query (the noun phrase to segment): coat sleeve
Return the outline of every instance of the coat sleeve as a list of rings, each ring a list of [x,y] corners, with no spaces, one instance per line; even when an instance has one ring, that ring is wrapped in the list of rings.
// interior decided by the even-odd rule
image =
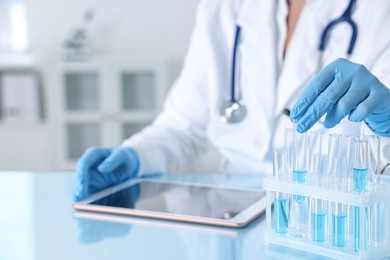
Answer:
[[[386,36],[386,41],[383,47],[377,51],[379,54],[374,63],[371,69],[371,73],[372,73],[388,88],[390,88],[390,37]],[[390,175],[390,138],[382,136],[380,142],[381,142],[380,157],[380,169],[383,174]],[[362,131],[364,135],[372,135],[376,134],[365,124],[362,124]],[[389,18],[387,23],[390,25]]]
[[[129,146],[135,149],[139,153],[141,163],[140,174],[148,173],[180,171],[193,160],[197,158],[208,149],[209,143],[207,138],[206,131],[209,115],[209,98],[207,81],[207,63],[208,54],[209,29],[207,23],[207,14],[211,12],[206,9],[206,1],[201,1],[197,10],[195,27],[192,36],[191,41],[181,74],[172,87],[164,104],[164,108],[160,115],[156,118],[152,124],[123,142],[122,146]]]

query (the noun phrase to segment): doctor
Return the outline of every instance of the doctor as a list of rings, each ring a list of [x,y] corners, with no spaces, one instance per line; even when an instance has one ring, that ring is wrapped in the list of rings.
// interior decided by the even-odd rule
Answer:
[[[367,133],[375,133],[384,137],[386,144],[390,136],[390,35],[390,0],[202,0],[198,7],[196,23],[188,53],[181,73],[170,92],[163,111],[151,125],[127,140],[119,148],[89,148],[78,162],[76,172],[77,180],[74,195],[75,202],[107,187],[145,173],[180,171],[205,152],[211,144],[217,148],[222,156],[219,166],[220,172],[239,173],[261,173],[269,170],[269,156],[271,149],[282,146],[283,130],[291,126],[290,118],[298,122],[298,130],[304,132],[312,128],[339,128],[331,130],[349,134],[357,134],[361,129]],[[385,144],[383,153],[390,157],[390,146]],[[323,125],[317,121],[326,114]]]

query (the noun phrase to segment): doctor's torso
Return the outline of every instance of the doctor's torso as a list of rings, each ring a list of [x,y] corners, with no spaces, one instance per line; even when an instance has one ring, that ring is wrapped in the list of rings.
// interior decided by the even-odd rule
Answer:
[[[337,25],[331,32],[326,49],[321,56],[318,50],[320,36],[326,25],[332,20],[340,16],[348,5],[348,0],[307,0],[297,22],[286,52],[284,50],[287,32],[286,18],[288,13],[287,3],[283,0],[238,0],[234,1],[216,0],[207,0],[200,3],[196,24],[189,52],[181,75],[174,86],[167,100],[164,112],[154,125],[164,124],[171,116],[166,114],[179,114],[182,122],[188,119],[185,125],[193,124],[197,130],[205,130],[205,138],[218,148],[224,159],[221,165],[221,172],[258,172],[262,170],[266,158],[272,148],[283,146],[283,130],[291,126],[290,119],[282,112],[286,108],[291,108],[299,93],[318,70],[339,57],[345,58],[351,35],[351,28],[346,24]],[[358,0],[352,16],[358,27],[358,35],[354,51],[350,58],[351,61],[363,64],[387,86],[390,82],[390,55],[383,57],[390,45],[390,1],[382,0]],[[237,77],[236,84],[242,101],[247,109],[247,115],[241,123],[229,124],[221,122],[220,108],[223,102],[230,99],[231,70],[234,38],[236,26],[240,26],[241,32],[237,52],[236,69]],[[329,131],[350,134],[359,132],[360,124],[352,123],[344,119],[340,125]],[[142,134],[136,138],[142,139]]]

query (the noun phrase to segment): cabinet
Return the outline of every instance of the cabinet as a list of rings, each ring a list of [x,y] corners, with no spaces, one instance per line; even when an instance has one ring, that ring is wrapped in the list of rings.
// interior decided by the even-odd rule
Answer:
[[[166,64],[163,59],[128,59],[133,62],[126,62],[110,59],[80,63],[61,63],[52,68],[52,87],[55,92],[56,110],[52,111],[53,121],[55,125],[54,143],[57,147],[56,160],[61,169],[73,169],[77,160],[81,156],[85,149],[91,146],[106,147],[118,146],[122,141],[151,123],[161,109],[168,85],[166,73]]]
[[[0,54],[0,124],[14,124],[26,126],[33,124],[41,123],[43,117],[43,113],[41,105],[42,99],[42,94],[41,77],[39,69],[39,64],[32,55],[10,54]]]

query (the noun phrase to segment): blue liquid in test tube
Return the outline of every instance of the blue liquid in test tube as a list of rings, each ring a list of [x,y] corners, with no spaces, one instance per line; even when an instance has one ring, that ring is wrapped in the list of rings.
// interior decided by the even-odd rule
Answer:
[[[276,199],[274,202],[274,218],[275,224],[274,222],[275,228],[275,232],[280,234],[284,234],[288,233],[288,211],[289,207],[287,198],[279,198],[281,199]]]
[[[363,139],[358,139],[354,141],[355,146],[354,149],[355,158],[354,156],[353,184],[354,191],[359,193],[363,193],[368,191],[368,177],[367,173],[368,157],[368,144],[367,140]],[[353,220],[353,227],[354,249],[356,252],[361,250],[361,243],[365,249],[367,249],[368,243],[368,208],[363,208],[355,206],[353,208],[354,213]],[[363,230],[361,230],[361,226],[363,226]],[[360,241],[362,237],[363,241]],[[364,223],[361,222],[364,221]]]
[[[354,212],[354,246],[354,250],[357,251],[360,249],[360,207],[353,206]]]
[[[293,181],[297,183],[306,183],[307,179],[307,171],[293,171]],[[294,195],[294,199],[296,202],[301,203],[305,201],[305,196],[298,195]]]
[[[274,217],[273,215],[274,221],[275,233],[284,234],[288,233],[289,217],[289,195],[287,194],[276,192],[274,202]],[[273,155],[273,174],[275,178],[281,180],[285,179],[287,175],[286,172],[285,162],[286,156],[285,150],[282,149],[278,150],[274,150]]]
[[[345,215],[332,215],[332,245],[336,247],[344,247],[346,246],[347,238],[346,236],[347,232],[347,216]]]
[[[360,212],[361,208],[359,207],[354,206],[354,250],[359,252],[360,248],[360,238],[361,234],[360,223],[361,223]],[[364,208],[364,213],[363,211],[365,221],[364,222],[364,227],[363,225],[365,235],[363,239],[364,247],[366,250],[368,247],[368,208]]]
[[[367,180],[367,169],[361,168],[354,168],[353,179],[354,187],[354,191],[357,192],[363,192],[367,191],[368,187]],[[360,214],[360,207],[354,207],[354,248],[357,252],[360,248],[360,238],[361,234],[360,225],[361,221]],[[364,223],[365,233],[367,237],[367,228],[368,223],[365,223]],[[367,222],[367,219],[368,213],[366,208],[364,212],[366,221],[365,222]],[[367,239],[365,239],[364,243],[366,248]]]
[[[307,171],[293,171],[293,180],[298,183],[306,183],[307,177]]]
[[[304,186],[307,182],[308,160],[308,148],[307,135],[306,133],[300,134],[296,129],[296,123],[294,123],[293,140],[293,155],[292,157],[293,161],[293,165],[292,178],[294,183],[303,184]],[[289,231],[293,236],[300,237],[306,237],[309,233],[309,218],[310,220],[308,198],[300,194],[293,194],[292,198],[291,207],[290,222]]]
[[[326,238],[326,233],[327,213],[325,212],[319,212],[317,213],[312,213],[312,240],[316,242],[325,242]]]
[[[359,192],[364,192],[368,190],[368,186],[367,169],[362,169],[354,168],[353,180],[354,186],[354,191]]]

